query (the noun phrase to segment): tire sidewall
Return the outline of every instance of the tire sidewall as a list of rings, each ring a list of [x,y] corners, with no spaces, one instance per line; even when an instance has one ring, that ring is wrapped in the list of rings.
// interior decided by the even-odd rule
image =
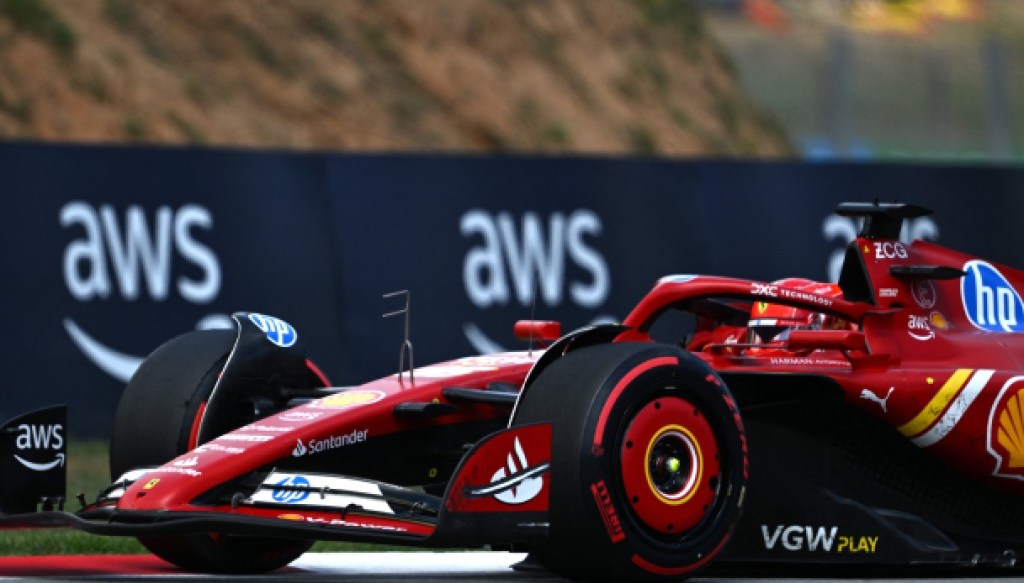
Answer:
[[[664,577],[683,577],[702,567],[723,548],[738,520],[746,481],[746,444],[741,421],[731,396],[721,379],[705,363],[672,346],[652,344],[620,345],[616,348],[600,347],[595,362],[617,356],[618,365],[598,365],[591,378],[573,388],[583,391],[590,382],[592,394],[583,411],[560,411],[553,414],[553,423],[562,424],[553,443],[551,517],[554,555],[547,560],[560,573],[592,579],[638,579]],[[720,494],[715,497],[713,508],[697,526],[676,537],[653,534],[635,515],[625,493],[620,455],[623,434],[637,410],[653,399],[668,395],[677,396],[698,408],[712,426],[720,457]],[[602,557],[591,566],[580,560],[580,556]],[[575,420],[577,428],[566,431]]]
[[[114,479],[129,469],[160,465],[184,453],[196,445],[190,441],[200,413],[204,409],[233,349],[237,332],[233,330],[204,330],[187,333],[169,341],[157,349],[145,360],[127,385],[118,408],[111,444],[111,471]],[[286,565],[309,549],[315,541],[269,537],[250,537],[209,533],[139,538],[140,543],[156,555],[187,570],[237,574],[249,574],[266,572]]]
[[[742,429],[723,390],[724,386],[716,375],[708,379],[709,371],[686,358],[680,358],[677,366],[659,366],[646,371],[630,382],[630,386],[612,403],[609,417],[618,421],[606,425],[602,436],[603,452],[581,451],[581,474],[588,481],[611,477],[607,485],[611,506],[615,509],[626,537],[622,542],[620,552],[641,557],[649,563],[675,570],[702,563],[717,551],[730,534],[738,518],[739,506],[734,504],[732,492],[724,492],[717,497],[713,507],[701,522],[686,535],[676,538],[652,535],[630,508],[621,468],[622,437],[633,417],[643,405],[658,397],[677,397],[685,400],[701,411],[713,428],[721,457],[720,461],[721,489],[741,488],[744,482],[742,472]],[[623,377],[649,361],[645,359],[633,366],[625,366],[625,375],[610,379],[601,392],[607,399],[611,390]],[[600,521],[600,508],[595,504],[592,508]],[[594,406],[607,406],[598,399]]]
[[[130,469],[159,465],[189,450],[190,433],[196,418],[212,390],[234,343],[235,332],[230,330],[202,330],[183,334],[158,347],[141,365],[126,385],[116,412],[110,441],[111,453],[111,478],[115,479]]]

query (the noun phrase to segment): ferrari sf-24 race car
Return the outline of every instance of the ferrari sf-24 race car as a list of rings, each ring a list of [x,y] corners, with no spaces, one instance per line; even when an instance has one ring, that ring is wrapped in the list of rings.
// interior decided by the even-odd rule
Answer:
[[[167,342],[146,359],[124,390],[110,442],[113,484],[76,512],[64,511],[64,408],[35,411],[8,422],[0,433],[4,446],[0,528],[71,527],[98,534],[135,536],[154,554],[191,571],[261,572],[284,566],[322,539],[380,542],[428,547],[479,546],[530,552],[530,562],[573,579],[682,579],[710,564],[915,565],[1013,565],[1024,548],[1024,334],[1024,273],[925,241],[903,244],[898,239],[903,221],[931,211],[908,204],[840,204],[838,214],[863,219],[863,228],[847,250],[838,285],[790,279],[770,283],[704,275],[664,276],[619,325],[595,325],[561,336],[557,322],[517,322],[519,337],[551,343],[545,350],[475,356],[418,368],[400,363],[399,373],[355,387],[334,387],[305,354],[295,329],[280,319],[253,313],[235,314],[236,330],[194,331]]]

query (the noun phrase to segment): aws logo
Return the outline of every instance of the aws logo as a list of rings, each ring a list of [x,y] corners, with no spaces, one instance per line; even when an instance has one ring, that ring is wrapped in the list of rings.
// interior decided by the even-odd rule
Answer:
[[[20,454],[32,454],[56,452],[52,461],[40,462],[34,462],[27,459],[18,454],[14,454],[14,458],[21,464],[32,471],[46,471],[65,464],[65,454],[63,450],[65,442],[63,432],[65,427],[61,424],[19,424],[16,429],[17,436],[15,440],[15,447]]]
[[[175,294],[191,304],[208,304],[216,298],[221,288],[221,268],[216,253],[197,238],[197,234],[214,228],[210,211],[200,205],[188,204],[176,209],[162,205],[150,216],[141,206],[133,205],[121,211],[110,205],[93,206],[83,201],[72,201],[60,210],[60,225],[75,236],[64,249],[63,270],[65,284],[72,297],[82,303],[100,300],[118,300],[131,303],[146,297],[160,303]],[[70,318],[66,317],[63,325],[75,345],[97,366],[118,380],[127,381],[141,362],[141,357],[121,353],[100,342]],[[200,321],[199,327],[231,327],[231,321],[226,315],[214,314]]]
[[[606,303],[610,290],[610,274],[606,260],[593,243],[604,231],[600,217],[592,210],[580,209],[567,214],[555,212],[546,217],[534,212],[527,212],[518,217],[508,212],[493,213],[476,209],[465,212],[460,221],[460,233],[474,243],[465,256],[463,264],[463,280],[467,296],[476,307],[483,309],[517,304],[525,315],[535,301],[539,307],[556,308],[568,301],[579,308],[596,309]],[[475,324],[470,322],[463,325],[465,334],[472,346],[481,353],[501,352],[505,349],[493,341]]]

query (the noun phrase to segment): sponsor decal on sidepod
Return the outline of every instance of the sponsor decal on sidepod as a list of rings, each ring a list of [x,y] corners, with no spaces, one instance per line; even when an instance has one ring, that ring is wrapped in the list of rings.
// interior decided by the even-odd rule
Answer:
[[[839,535],[837,526],[827,527],[821,526],[817,527],[798,525],[777,525],[774,529],[770,529],[768,525],[761,525],[762,536],[766,550],[783,550],[791,552],[803,551],[832,553],[834,545],[836,553],[866,553],[873,554],[877,551],[878,536]]]
[[[914,339],[920,341],[927,341],[935,338],[935,333],[931,328],[928,316],[909,315],[907,326],[908,334]]]
[[[992,476],[1020,480],[1024,480],[1024,376],[1015,376],[1006,381],[994,401],[989,414],[987,433],[987,450],[996,461]]]
[[[964,311],[971,323],[977,328],[992,332],[1024,332],[1024,303],[1017,291],[999,270],[987,262],[979,260],[971,260],[964,265],[963,270],[966,274],[961,280],[961,294]]]

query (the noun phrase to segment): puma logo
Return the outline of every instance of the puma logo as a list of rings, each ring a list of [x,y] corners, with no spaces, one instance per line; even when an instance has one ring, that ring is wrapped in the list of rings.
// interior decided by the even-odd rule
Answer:
[[[883,413],[887,413],[887,401],[894,390],[894,387],[890,387],[885,397],[883,399],[867,388],[861,389],[860,398],[875,402],[881,407]]]

